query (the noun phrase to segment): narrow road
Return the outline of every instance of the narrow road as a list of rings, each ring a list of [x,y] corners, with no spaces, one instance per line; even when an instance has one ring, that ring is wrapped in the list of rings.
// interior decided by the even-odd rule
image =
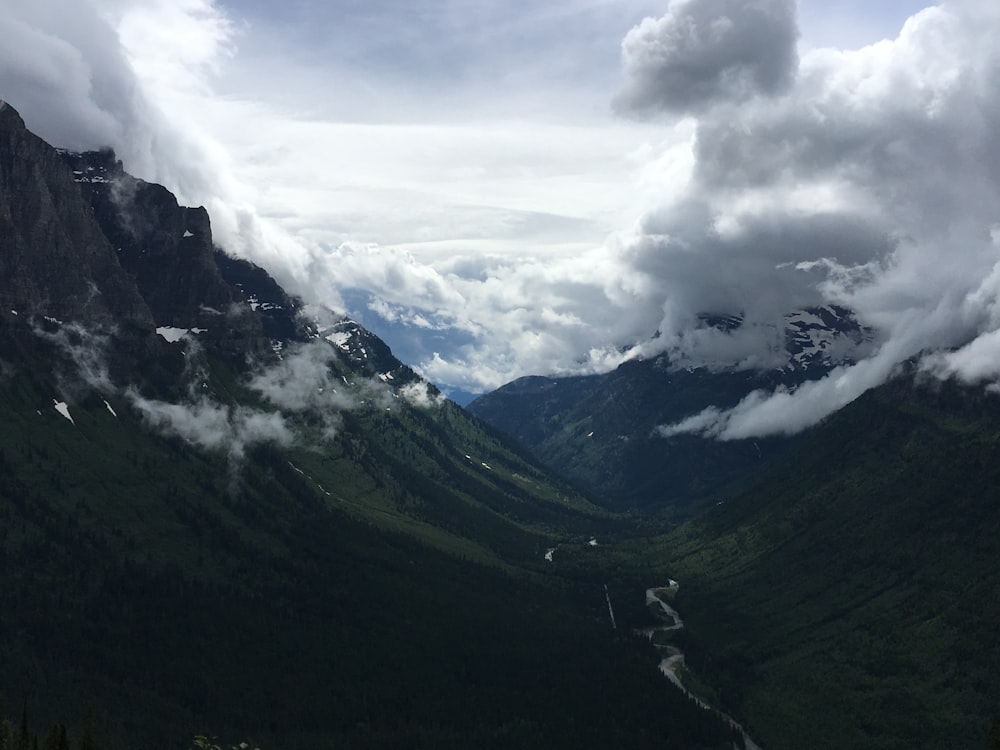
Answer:
[[[659,670],[675,685],[705,710],[713,710],[721,716],[735,729],[742,733],[747,750],[763,750],[747,734],[743,727],[731,717],[692,694],[683,684],[677,672],[684,664],[684,654],[673,645],[657,646],[667,654],[659,663]],[[652,639],[654,633],[680,630],[685,626],[679,614],[656,593],[660,591],[676,592],[680,585],[671,579],[667,586],[654,587],[646,590],[646,604],[658,603],[664,615],[672,620],[674,624],[660,626],[642,631],[647,638]]]

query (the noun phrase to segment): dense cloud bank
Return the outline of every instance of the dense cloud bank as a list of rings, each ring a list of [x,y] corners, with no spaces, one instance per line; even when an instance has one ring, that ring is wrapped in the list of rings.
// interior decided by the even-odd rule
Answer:
[[[786,90],[795,76],[797,60],[796,0],[674,0],[663,17],[645,19],[628,33],[622,45],[623,63],[628,83],[616,102],[623,111],[643,114],[662,109],[680,114],[702,111],[719,102],[743,101],[759,94],[770,95]]]
[[[636,170],[634,226],[580,247],[588,227],[568,201],[549,211],[498,211],[484,205],[426,219],[456,232],[426,253],[369,243],[340,226],[306,226],[304,191],[264,222],[252,206],[268,192],[234,177],[240,172],[218,134],[227,133],[246,161],[280,141],[289,165],[311,160],[331,134],[328,124],[284,121],[260,103],[218,96],[217,70],[240,63],[237,25],[211,0],[174,3],[97,0],[69,7],[64,0],[14,0],[1,22],[0,97],[9,99],[44,137],[71,147],[114,144],[131,168],[209,206],[220,243],[273,269],[283,283],[317,301],[338,305],[340,289],[362,290],[365,312],[414,341],[415,365],[434,381],[477,391],[529,373],[601,372],[629,357],[667,354],[678,366],[771,367],[779,364],[782,318],[793,309],[833,303],[849,308],[876,333],[873,348],[863,360],[793,393],[756,393],[729,412],[708,411],[663,432],[697,432],[724,439],[794,431],[809,425],[888,377],[901,362],[918,357],[929,374],[988,384],[1000,378],[1000,268],[1000,149],[999,47],[1000,6],[975,0],[946,0],[911,17],[894,38],[854,50],[805,48],[800,39],[792,0],[672,0],[663,14],[621,30],[623,85],[613,104],[620,113],[658,122],[662,138],[628,154]],[[408,127],[404,147],[389,149],[402,161],[418,142],[451,175],[475,168],[507,170],[499,148],[540,166],[524,183],[538,189],[575,155],[595,149],[581,129],[528,127],[470,135],[460,128]],[[744,326],[726,333],[703,325],[703,313],[742,314]],[[530,228],[532,238],[574,236],[568,247],[511,244]],[[397,143],[399,131],[381,129],[379,144]],[[265,147],[242,143],[248,127]],[[315,148],[296,158],[287,143]]]
[[[753,394],[731,412],[708,411],[663,431],[668,435],[683,431],[728,438],[798,431],[886,379],[900,362],[936,350],[960,347],[958,352],[927,356],[924,367],[940,375],[981,382],[996,368],[983,364],[997,356],[1000,168],[995,136],[1000,130],[1000,97],[992,83],[1000,66],[1000,52],[992,41],[1000,28],[1000,8],[973,2],[946,2],[910,18],[897,38],[855,51],[816,50],[804,56],[793,87],[782,97],[718,105],[698,118],[694,166],[684,199],[645,219],[628,250],[632,262],[661,287],[665,314],[663,329],[671,333],[676,354],[700,359],[697,347],[688,346],[684,320],[696,311],[685,295],[745,310],[751,323],[763,323],[795,305],[835,302],[855,311],[861,322],[876,329],[878,346],[870,358],[792,393]]]

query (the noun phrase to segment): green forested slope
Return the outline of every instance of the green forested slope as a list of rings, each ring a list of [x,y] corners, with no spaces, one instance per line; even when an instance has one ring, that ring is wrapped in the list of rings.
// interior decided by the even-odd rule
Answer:
[[[717,690],[717,697],[746,722],[750,734],[767,748],[985,748],[990,725],[1000,717],[1000,476],[1000,403],[992,393],[934,382],[917,385],[909,377],[870,392],[801,439],[794,452],[777,464],[763,481],[668,536],[636,544],[624,553],[682,581],[677,603],[688,624],[682,638],[690,666]]]
[[[298,437],[285,447],[264,441],[209,449],[153,427],[119,386],[100,389],[80,377],[80,351],[65,344],[77,334],[65,325],[47,321],[48,334],[22,316],[2,315],[0,395],[0,687],[9,707],[27,703],[37,732],[56,721],[74,723],[92,711],[103,747],[182,747],[196,732],[250,740],[266,747],[661,747],[671,737],[678,747],[720,747],[729,734],[722,724],[681,697],[655,672],[656,654],[626,632],[616,636],[608,621],[601,570],[565,579],[546,569],[541,555],[552,541],[583,539],[609,521],[585,502],[451,404],[421,408],[399,401],[352,405],[330,433],[307,412],[286,414]],[[116,369],[136,359],[129,373],[147,399],[178,397],[184,407],[190,379],[219,406],[273,409],[246,385],[248,376],[207,349],[131,342],[108,344]],[[351,362],[341,357],[329,366],[361,382]],[[54,408],[56,399],[66,403],[72,423]]]
[[[523,378],[473,401],[466,409],[481,419],[515,438],[550,468],[567,477],[609,509],[637,509],[644,514],[683,520],[704,509],[729,483],[738,482],[780,450],[783,441],[767,440],[720,443],[687,434],[667,440],[655,434],[656,427],[678,422],[710,406],[725,407],[735,405],[744,395],[757,388],[772,388],[782,380],[782,372],[713,372],[706,369],[670,369],[662,360],[628,361],[612,372],[602,375],[561,378]]]
[[[444,400],[373,335],[331,311],[305,310],[262,270],[215,249],[206,211],[182,208],[167,190],[129,177],[111,153],[57,155],[6,105],[0,111],[0,556],[0,705],[0,746],[25,750],[62,734],[44,731],[56,721],[76,727],[89,714],[88,731],[70,729],[72,748],[182,748],[198,733],[275,748],[725,747],[730,732],[716,717],[695,707],[657,673],[655,652],[631,634],[627,615],[616,633],[609,620],[603,585],[632,587],[598,569],[563,578],[543,561],[548,545],[580,541],[620,520],[611,519],[494,432]]]

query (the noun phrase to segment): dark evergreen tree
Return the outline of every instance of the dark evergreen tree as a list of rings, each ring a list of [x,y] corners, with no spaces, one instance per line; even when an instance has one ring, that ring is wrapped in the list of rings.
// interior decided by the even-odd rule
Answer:
[[[31,750],[31,740],[28,719],[27,702],[26,700],[22,712],[22,716],[19,730],[15,746],[16,750]]]
[[[81,729],[79,745],[79,750],[99,750],[99,745],[97,740],[96,721],[93,712],[88,712],[85,718]]]
[[[42,746],[42,750],[69,750],[69,746],[66,727],[62,724],[54,724],[47,734]]]

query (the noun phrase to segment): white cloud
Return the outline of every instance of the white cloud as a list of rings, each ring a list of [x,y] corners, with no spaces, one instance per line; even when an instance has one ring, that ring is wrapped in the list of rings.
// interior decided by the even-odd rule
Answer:
[[[861,322],[877,329],[877,348],[870,358],[793,392],[753,393],[732,410],[707,412],[666,428],[665,433],[697,432],[725,439],[793,432],[810,425],[889,377],[900,362],[937,350],[962,347],[957,353],[931,355],[926,369],[976,382],[993,376],[988,361],[999,328],[997,207],[1000,203],[1000,162],[996,157],[995,134],[1000,126],[1000,97],[992,83],[1000,58],[993,40],[1000,29],[1000,8],[958,0],[921,12],[908,21],[897,38],[855,51],[814,50],[804,55],[794,87],[780,98],[711,110],[697,121],[696,161],[686,197],[649,215],[626,251],[632,263],[660,286],[665,308],[659,343],[675,356],[706,359],[692,342],[691,317],[706,305],[729,312],[744,311],[759,329],[785,308],[817,301],[838,302],[856,311]],[[711,351],[712,358],[734,361],[745,352],[736,347],[730,352]]]
[[[793,48],[795,8],[789,2],[674,1],[658,20],[637,23],[656,9],[652,3],[588,3],[574,14],[555,3],[521,4],[510,25],[491,36],[456,4],[433,22],[464,33],[438,36],[445,46],[422,58],[422,28],[387,24],[380,3],[342,16],[326,11],[314,30],[261,25],[257,17],[239,18],[218,1],[10,0],[1,21],[0,91],[35,129],[61,146],[115,145],[131,170],[176,190],[184,202],[207,205],[219,243],[272,269],[282,283],[316,301],[340,306],[339,289],[366,289],[375,309],[391,312],[403,336],[424,342],[414,363],[433,380],[478,391],[524,374],[600,371],[638,353],[667,353],[691,364],[767,364],[781,315],[796,307],[830,301],[851,307],[879,333],[876,357],[826,384],[775,397],[790,424],[803,424],[892,371],[895,362],[940,347],[968,347],[934,370],[969,375],[980,371],[998,322],[994,274],[1000,165],[994,146],[1000,100],[995,90],[1000,7],[968,0],[948,0],[913,17],[897,37],[855,50]],[[632,108],[694,113],[670,126],[614,122],[608,112],[613,62],[626,35],[625,92]],[[778,427],[764,398],[746,403],[726,434]],[[698,325],[699,312],[744,312],[748,325],[725,337]],[[313,43],[341,20],[346,48]],[[291,55],[286,44],[295,33],[310,42]],[[501,4],[490,3],[487,14],[500,19]],[[619,348],[644,340],[632,354]]]
[[[665,15],[658,18],[647,17],[627,34],[622,44],[623,65],[627,80],[626,87],[617,99],[617,106],[624,112],[642,114],[660,111],[678,113],[697,112],[720,102],[741,101],[759,95],[773,95],[787,89],[794,77],[797,60],[796,0],[671,0]]]
[[[408,384],[399,389],[399,395],[412,405],[417,407],[426,409],[439,406],[445,402],[445,398],[441,393],[432,394],[428,383],[421,381],[417,381]]]
[[[279,413],[257,411],[247,408],[216,404],[206,399],[200,399],[190,403],[169,403],[144,398],[133,389],[125,393],[132,404],[140,413],[145,421],[155,428],[176,436],[193,445],[210,450],[224,450],[232,460],[242,460],[247,448],[255,443],[272,442],[282,445],[290,445],[293,441],[293,434]]]
[[[106,352],[112,331],[99,332],[91,331],[76,323],[59,323],[52,332],[36,325],[33,329],[34,334],[58,346],[75,367],[75,375],[82,379],[87,385],[103,394],[108,394],[114,391],[107,364]],[[70,383],[66,382],[62,385],[68,388]]]
[[[333,351],[327,342],[319,340],[306,344],[285,352],[282,360],[255,375],[248,384],[251,389],[261,394],[270,402],[281,409],[294,412],[309,412],[309,418],[319,420],[324,434],[328,437],[333,437],[341,426],[341,412],[356,407],[361,397],[357,392],[349,392],[348,388],[332,369]]]

